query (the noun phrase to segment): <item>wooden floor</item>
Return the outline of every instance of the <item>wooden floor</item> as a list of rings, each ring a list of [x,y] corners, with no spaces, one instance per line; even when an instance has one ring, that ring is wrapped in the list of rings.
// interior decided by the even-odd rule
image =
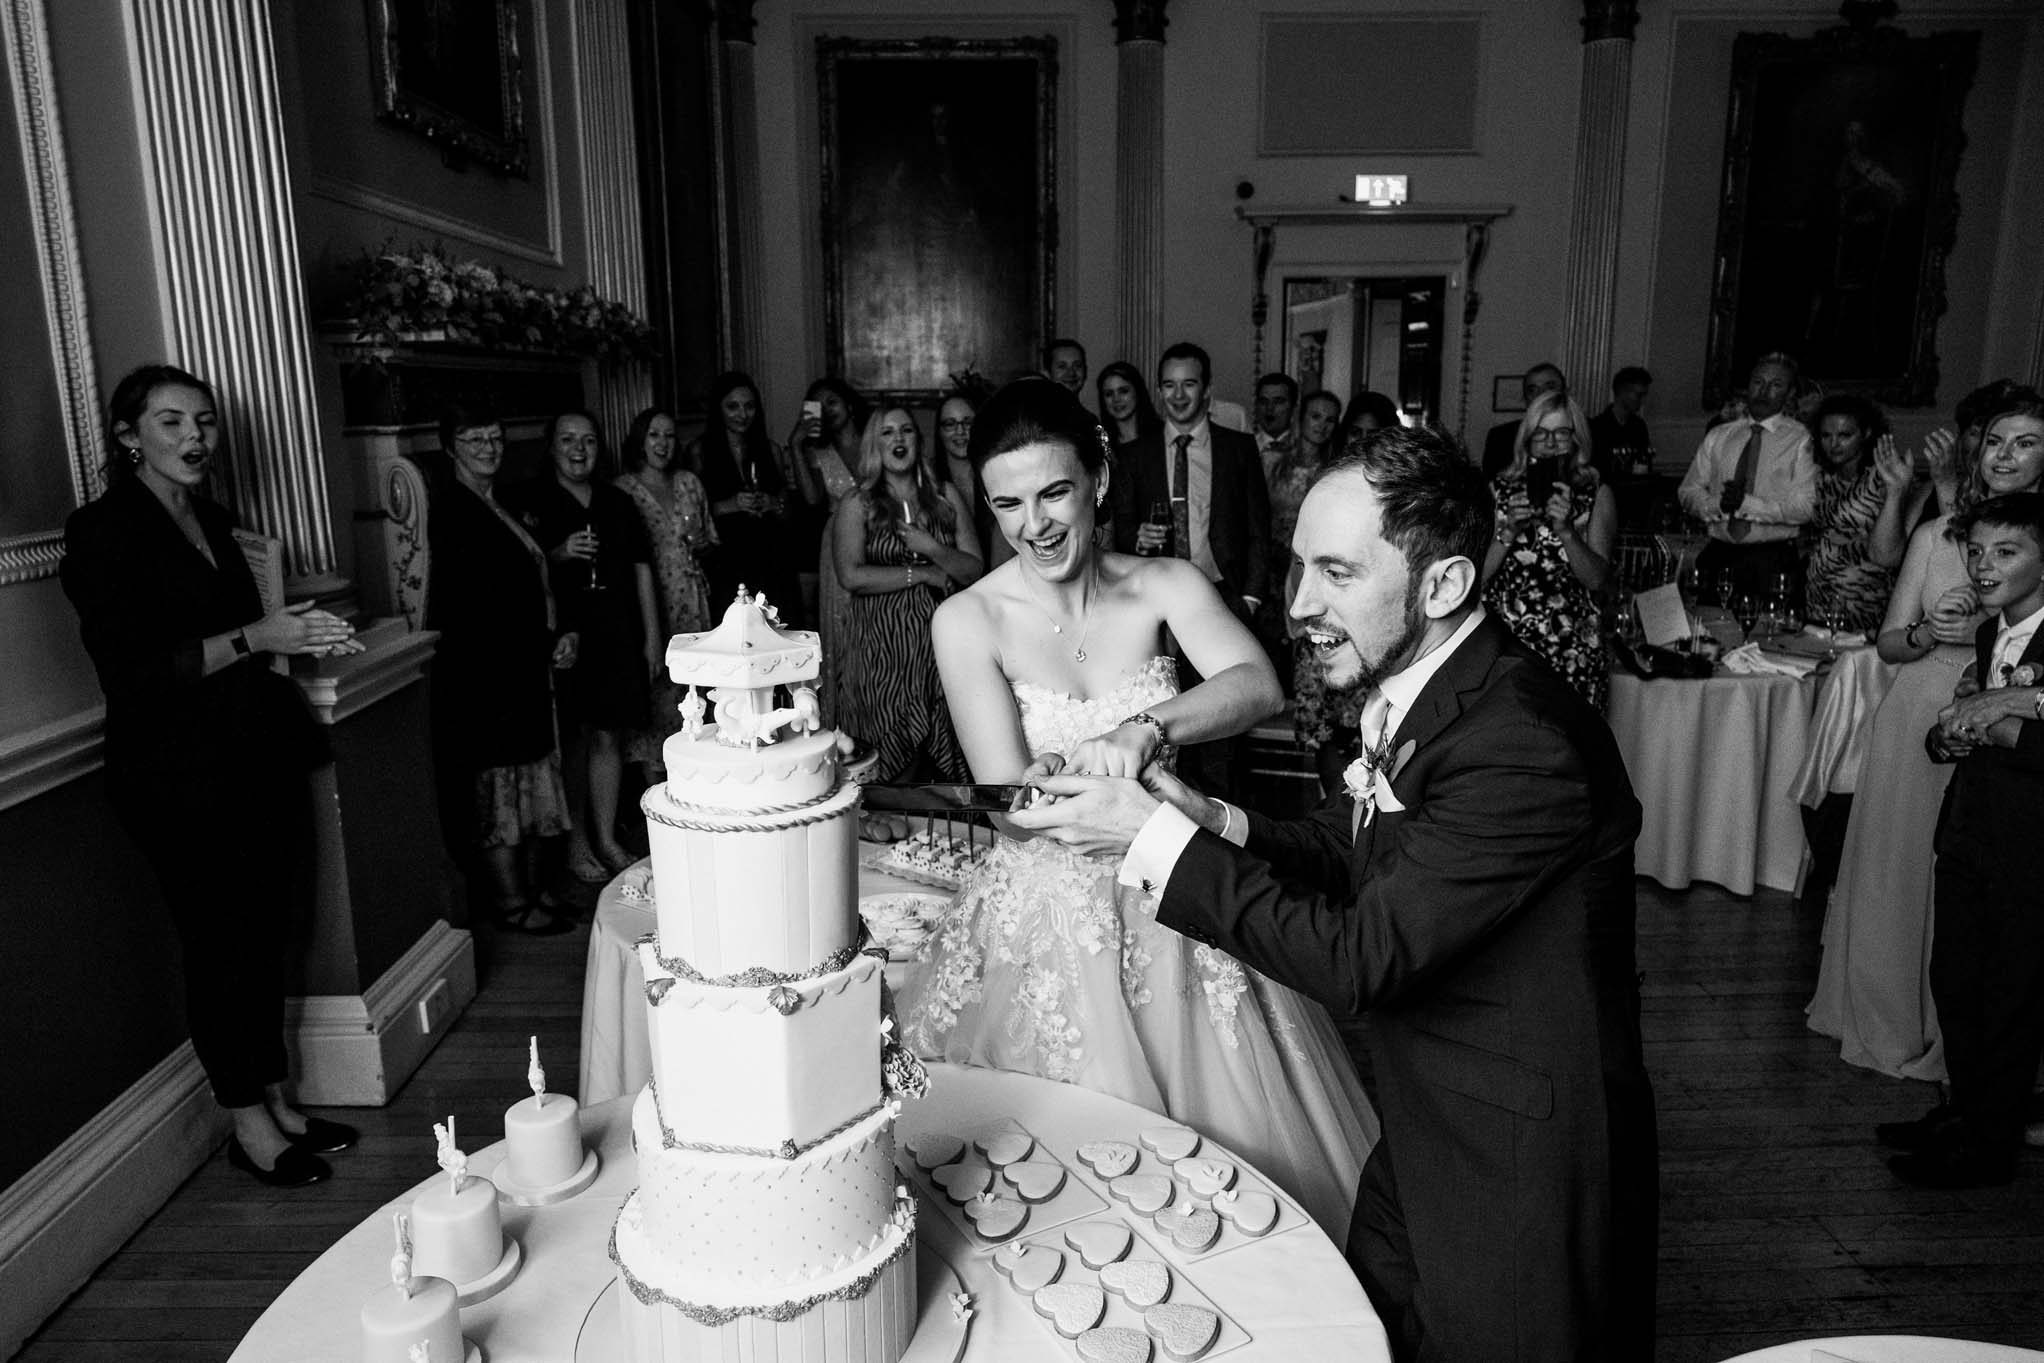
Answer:
[[[1816,921],[1776,893],[1742,901],[1710,888],[1668,894],[1642,882],[1639,915],[1649,1061],[1658,1095],[1663,1153],[1659,1357],[1667,1363],[1714,1360],[1797,1337],[1893,1332],[1954,1336],[2044,1349],[2044,1151],[2028,1155],[2012,1188],[1963,1193],[1920,1192],[1896,1184],[1870,1141],[1874,1121],[1916,1115],[1932,1096],[1927,1088],[1879,1078],[1840,1063],[1834,1045],[1805,1031],[1801,1010],[1815,976]],[[523,1091],[525,1037],[539,1033],[553,1087],[573,1091],[585,928],[558,939],[482,938],[484,977],[480,998],[388,1109],[335,1113],[364,1127],[362,1146],[335,1158],[337,1178],[313,1189],[270,1193],[214,1158],[43,1328],[18,1357],[32,1363],[221,1360],[278,1291],[346,1229],[434,1170],[430,1121],[453,1111],[472,1140],[496,1135],[503,1108]]]

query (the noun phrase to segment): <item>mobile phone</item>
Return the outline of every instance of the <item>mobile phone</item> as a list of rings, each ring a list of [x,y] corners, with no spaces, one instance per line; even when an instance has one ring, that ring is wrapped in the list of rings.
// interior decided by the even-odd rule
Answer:
[[[1528,460],[1526,480],[1528,502],[1536,512],[1544,508],[1560,478],[1560,460],[1553,457],[1537,457]]]
[[[801,409],[802,416],[805,421],[812,419],[820,419],[822,414],[822,403],[818,400],[809,400],[803,402]]]

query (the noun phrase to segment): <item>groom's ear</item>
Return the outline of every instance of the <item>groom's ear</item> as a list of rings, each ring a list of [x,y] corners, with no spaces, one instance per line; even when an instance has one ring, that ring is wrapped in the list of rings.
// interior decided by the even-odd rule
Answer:
[[[1480,575],[1472,560],[1462,555],[1434,562],[1426,571],[1423,581],[1422,604],[1425,615],[1431,619],[1445,619],[1461,611],[1472,599],[1478,587]]]

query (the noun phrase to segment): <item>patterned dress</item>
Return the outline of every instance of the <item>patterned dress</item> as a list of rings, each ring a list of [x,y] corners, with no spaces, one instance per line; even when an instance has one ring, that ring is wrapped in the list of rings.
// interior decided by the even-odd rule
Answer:
[[[1260,608],[1270,614],[1265,623],[1267,638],[1289,641],[1289,670],[1295,738],[1305,748],[1316,749],[1333,742],[1338,732],[1356,729],[1363,699],[1361,690],[1328,690],[1322,658],[1293,627],[1286,614],[1297,583],[1291,577],[1292,542],[1302,501],[1321,472],[1321,466],[1289,450],[1270,469],[1269,493],[1272,519],[1269,581],[1286,585]]]
[[[1034,1074],[1109,1094],[1192,1125],[1278,1181],[1338,1240],[1348,1225],[1360,1165],[1377,1137],[1378,1124],[1340,1037],[1322,1008],[1221,954],[1157,924],[1139,892],[1116,885],[1118,859],[1086,857],[1044,837],[1021,843],[1002,838],[971,872],[936,930],[929,960],[912,971],[900,1007],[905,1043],[919,1055]],[[1134,712],[1177,694],[1174,660],[1157,656],[1100,696],[1084,699],[1025,683],[1012,688],[1029,752],[1067,752]]]
[[[1503,621],[1517,639],[1556,670],[1600,713],[1607,709],[1610,673],[1597,608],[1589,590],[1572,571],[1561,539],[1542,517],[1518,529],[1506,544],[1498,569],[1483,589],[1483,603]],[[1595,488],[1571,491],[1570,519],[1579,527],[1586,524],[1595,504]],[[1524,476],[1505,473],[1493,479],[1493,491],[1500,506],[1511,494],[1524,491]]]
[[[717,545],[717,535],[701,482],[685,469],[672,477],[673,507],[663,503],[646,480],[631,472],[620,475],[612,484],[631,498],[644,523],[652,554],[664,637],[711,628],[716,623],[707,578],[696,551]],[[665,739],[680,728],[679,708],[685,691],[663,673],[652,685],[652,723],[650,728],[634,732],[628,744],[628,756],[648,766],[663,766],[661,750]]]
[[[918,586],[904,590],[851,595],[840,655],[837,729],[876,748],[880,757],[872,779],[883,781],[904,779],[925,754],[940,780],[967,781],[967,767],[953,731],[934,656],[929,623],[943,597],[930,587]],[[864,561],[874,567],[902,570],[923,560],[909,552],[898,524],[868,520]],[[839,503],[837,516],[866,514],[867,499],[853,495]],[[954,543],[954,534],[940,526],[927,527],[940,542]]]
[[[1837,611],[1845,630],[1876,631],[1881,625],[1894,582],[1894,575],[1867,558],[1868,538],[1886,498],[1886,488],[1877,471],[1869,466],[1855,478],[1827,472],[1820,477],[1816,513],[1812,523],[1814,544],[1809,557],[1806,584],[1806,609],[1809,620],[1822,624],[1830,612]]]

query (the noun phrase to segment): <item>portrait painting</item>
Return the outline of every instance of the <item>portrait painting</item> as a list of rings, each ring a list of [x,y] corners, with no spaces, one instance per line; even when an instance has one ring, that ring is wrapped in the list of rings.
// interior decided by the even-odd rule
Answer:
[[[528,0],[369,0],[371,54],[379,118],[414,131],[437,145],[450,165],[479,164],[504,175],[525,176],[529,149],[524,127],[519,25]]]
[[[1945,262],[1959,221],[1955,178],[1964,140],[1961,114],[1976,64],[1978,33],[1909,35],[1891,26],[1834,28],[1802,40],[1775,34],[1741,34],[1735,43],[1708,356],[1706,406],[1741,390],[1753,359],[1772,350],[1795,354],[1805,375],[1833,392],[1853,392],[1894,407],[1922,407],[1938,400],[1937,322],[1945,309]]]
[[[1055,39],[1046,37],[991,40],[818,40],[827,364],[850,384],[891,401],[934,402],[951,374],[969,369],[998,381],[1037,367],[1040,348],[1053,331],[1055,236]]]

